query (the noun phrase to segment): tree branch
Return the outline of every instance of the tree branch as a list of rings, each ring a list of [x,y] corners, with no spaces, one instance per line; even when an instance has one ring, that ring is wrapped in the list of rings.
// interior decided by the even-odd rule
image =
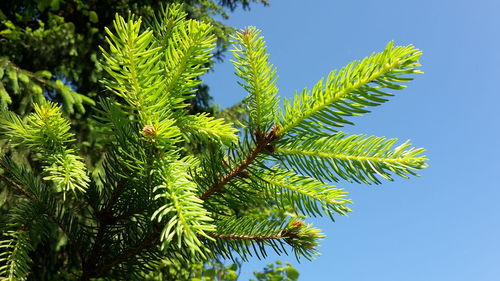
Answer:
[[[17,190],[25,196],[31,200],[32,200],[38,203],[38,204],[45,205],[45,203],[13,180],[3,174],[0,174],[0,179],[10,184]],[[72,235],[70,235],[71,231],[65,227],[61,221],[53,214],[50,213],[46,211],[45,213],[48,217],[48,218],[54,222],[65,235],[69,238],[72,238]],[[76,247],[77,249],[80,246],[70,239],[68,241],[68,243]],[[2,165],[6,170],[8,168]],[[79,251],[76,252],[80,253]]]
[[[15,182],[15,181],[6,176],[2,174],[0,174],[0,178],[4,181],[10,184],[17,190],[25,196],[30,199],[37,202],[39,204],[44,204],[44,202],[40,200],[40,199],[36,197],[23,187]],[[58,225],[61,230],[69,237],[69,231],[63,227],[63,226],[59,220],[51,214],[47,213],[46,213],[51,220],[57,225]]]
[[[125,251],[120,254],[114,258],[110,261],[102,265],[95,268],[92,273],[91,277],[95,277],[99,276],[125,261],[133,257],[141,252],[146,249],[152,247],[156,245],[160,242],[159,235],[161,230],[157,229],[147,236],[138,244],[135,247]],[[81,280],[87,280],[86,278]]]
[[[96,277],[100,276],[114,267],[137,255],[138,254],[147,249],[158,245],[160,241],[159,236],[162,228],[158,228],[147,236],[140,242],[134,247],[123,252],[108,262],[100,266],[96,267],[93,271],[88,273],[89,278],[92,277]],[[298,236],[299,232],[291,231],[286,227],[280,234],[260,235],[250,235],[228,234],[222,234],[208,233],[208,235],[214,238],[219,239],[253,240],[285,239],[293,238]],[[80,279],[83,280],[89,280],[87,279]]]
[[[88,280],[92,277],[94,277],[95,272],[98,267],[96,261],[103,247],[105,233],[109,225],[113,224],[117,219],[114,217],[112,208],[117,201],[123,190],[126,182],[125,178],[121,178],[118,182],[115,188],[112,193],[110,198],[105,208],[95,213],[97,219],[99,223],[99,226],[94,244],[88,257],[84,260],[82,260],[82,266],[83,272],[80,280]]]
[[[248,166],[265,150],[269,150],[269,146],[271,142],[278,139],[279,137],[276,133],[278,129],[276,126],[273,126],[270,132],[264,135],[263,133],[259,134],[257,131],[257,143],[255,147],[249,152],[248,156],[243,159],[239,165],[234,168],[225,176],[221,178],[210,188],[203,193],[200,197],[201,200],[205,200],[217,192],[221,192],[226,184],[236,177],[241,175]]]
[[[252,235],[230,234],[221,234],[209,233],[208,235],[211,237],[218,239],[224,239],[245,240],[259,240],[280,239],[287,239],[298,235],[298,232],[289,232],[288,229],[284,229],[282,233],[278,234],[260,235]]]
[[[21,186],[11,179],[2,174],[0,174],[0,178],[4,181],[10,184],[17,190],[25,196],[29,198],[30,199],[38,201],[34,196]]]

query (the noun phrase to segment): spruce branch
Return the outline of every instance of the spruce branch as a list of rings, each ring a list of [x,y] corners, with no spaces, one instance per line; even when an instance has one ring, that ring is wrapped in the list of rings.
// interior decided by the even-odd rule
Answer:
[[[411,46],[395,47],[390,43],[383,52],[350,64],[317,83],[311,91],[305,90],[292,100],[286,100],[280,115],[276,74],[259,31],[251,26],[233,36],[236,74],[248,95],[242,102],[244,106],[226,115],[243,116],[237,128],[206,113],[190,114],[186,107],[209,65],[215,43],[210,24],[189,20],[177,4],[164,9],[162,16],[153,19],[151,29],[143,28],[141,20],[132,16],[127,20],[117,15],[114,22],[114,30],[106,29],[108,48],[103,54],[102,66],[109,76],[102,83],[115,97],[100,100],[96,126],[102,134],[104,157],[89,178],[82,158],[69,146],[74,140],[69,122],[62,117],[60,107],[50,102],[35,106],[35,112],[24,119],[18,115],[1,112],[0,131],[12,141],[8,145],[23,145],[38,153],[33,155],[45,165],[40,175],[15,164],[12,159],[0,158],[0,167],[4,168],[0,180],[16,192],[17,206],[8,211],[9,219],[0,221],[16,231],[29,227],[29,246],[37,248],[38,239],[56,239],[67,236],[70,250],[76,249],[79,255],[67,269],[81,273],[80,280],[96,278],[124,280],[141,280],[163,260],[177,264],[188,262],[203,262],[215,257],[232,258],[235,252],[245,260],[252,255],[264,258],[270,248],[280,255],[291,248],[298,257],[312,258],[323,234],[297,217],[345,214],[350,211],[345,191],[326,182],[342,179],[373,183],[380,177],[390,179],[394,174],[406,177],[426,167],[423,149],[414,148],[407,142],[395,147],[396,139],[337,133],[336,128],[352,122],[347,119],[368,112],[369,107],[382,104],[392,95],[388,90],[399,89],[416,73],[421,52]],[[84,198],[76,196],[61,203],[62,190],[86,190]],[[24,224],[38,216],[50,228],[48,233],[36,228],[42,223]],[[11,248],[11,242],[0,242],[0,246]],[[208,144],[198,147],[188,142]],[[0,264],[5,265],[1,251]]]
[[[247,167],[252,164],[255,159],[262,153],[268,150],[271,143],[280,137],[276,134],[277,130],[277,127],[272,127],[271,131],[263,136],[257,138],[257,142],[253,148],[248,152],[247,156],[242,159],[241,162],[224,176],[220,178],[207,190],[200,196],[200,199],[205,201],[216,192],[222,192],[225,185],[235,178],[242,175]]]
[[[238,32],[233,36],[234,49],[232,51],[236,59],[232,61],[236,71],[235,74],[242,79],[244,83],[238,82],[249,94],[244,102],[248,110],[250,120],[249,125],[251,129],[259,132],[268,131],[276,120],[278,106],[279,100],[277,96],[278,90],[276,86],[276,69],[269,62],[269,55],[266,51],[266,46],[262,36],[260,36],[260,31],[254,27],[250,27]]]
[[[113,258],[109,261],[95,268],[93,272],[92,271],[94,277],[100,276],[106,272],[141,253],[143,251],[152,247],[159,245],[160,241],[159,237],[161,232],[160,227],[155,231],[154,231],[148,235],[135,246],[121,253]]]
[[[149,30],[141,32],[141,27],[142,23],[141,19],[135,20],[133,18],[127,21],[117,14],[113,23],[116,31],[116,33],[111,32],[107,27],[105,30],[107,34],[106,40],[110,48],[109,52],[100,47],[104,58],[103,68],[112,78],[103,80],[102,83],[115,94],[124,99],[128,106],[138,114],[145,125],[158,120],[151,120],[159,118],[153,114],[149,107],[148,99],[154,96],[157,91],[163,89],[162,85],[163,81],[161,76],[152,74],[160,72],[160,60],[162,55],[159,51],[161,47],[152,47],[154,40],[153,31]]]
[[[29,273],[30,266],[28,265],[32,262],[28,252],[33,250],[32,240],[30,241],[29,233],[23,229],[15,231],[7,231],[3,234],[4,238],[0,240],[0,280],[15,281],[26,280]]]
[[[380,137],[361,135],[349,135],[342,132],[338,132],[332,135],[322,136],[297,135],[294,139],[276,146],[276,155],[285,166],[296,170],[308,175],[321,179],[337,181],[341,178],[349,181],[380,184],[379,177],[388,180],[392,180],[392,174],[407,178],[411,175],[417,175],[414,171],[426,168],[426,157],[422,155],[424,149],[411,147],[411,143],[407,141],[396,147],[397,139],[388,139],[384,137]]]
[[[164,56],[163,61],[164,73],[166,77],[165,91],[167,95],[159,96],[154,106],[159,107],[163,105],[169,108],[182,108],[187,107],[186,100],[193,97],[191,94],[195,91],[196,86],[200,84],[201,80],[195,79],[206,72],[210,68],[206,67],[210,62],[211,52],[215,47],[215,37],[212,33],[212,26],[205,23],[192,20],[184,20],[172,29],[170,36],[166,38],[161,38],[167,43],[162,53]]]
[[[14,181],[3,174],[0,174],[0,178],[5,182],[9,184],[15,188],[15,189],[26,197],[32,200],[36,200],[33,195],[20,185],[18,184]],[[1,162],[0,164],[1,166]]]
[[[82,234],[80,231],[79,224],[76,220],[76,216],[64,207],[54,196],[51,192],[48,192],[50,189],[27,171],[13,162],[13,161],[4,157],[0,157],[0,167],[2,167],[6,173],[11,175],[14,179],[5,174],[0,174],[0,179],[1,179],[12,186],[19,192],[29,199],[31,203],[36,204],[41,212],[49,217],[51,221],[63,231],[67,237],[74,238]]]
[[[202,114],[190,115],[181,118],[177,124],[186,140],[190,140],[194,138],[197,138],[203,141],[210,141],[229,146],[238,142],[238,136],[236,135],[237,129],[233,127],[231,123],[226,123],[224,119],[220,118],[215,118],[208,115],[208,113],[200,113]]]
[[[192,180],[188,172],[189,168],[197,165],[197,161],[193,158],[185,158],[169,164],[168,169],[165,164],[160,171],[162,183],[154,188],[155,195],[153,199],[161,205],[152,215],[150,220],[165,224],[161,234],[162,250],[166,250],[171,249],[173,244],[177,248],[185,248],[189,250],[193,257],[199,256],[205,259],[207,250],[197,236],[208,237],[206,233],[214,231],[215,227],[212,223],[211,215],[203,206],[203,201],[196,196],[197,186]]]
[[[316,179],[297,174],[293,170],[281,169],[277,166],[270,170],[263,173],[259,176],[260,181],[263,181],[266,191],[270,198],[275,201],[280,208],[291,208],[297,213],[313,216],[327,214],[333,221],[333,214],[345,215],[352,210],[347,205],[353,202],[346,198],[347,192],[342,189],[326,185],[322,182]]]
[[[43,155],[40,160],[44,163],[43,169],[46,175],[43,179],[53,181],[57,188],[66,192],[71,191],[75,193],[79,191],[84,192],[88,186],[90,179],[87,174],[87,170],[82,158],[76,154],[74,149],[68,147],[68,143],[75,142],[74,134],[70,132],[71,127],[69,121],[62,116],[61,108],[57,104],[50,102],[45,102],[40,105],[35,103],[34,107],[35,111],[27,116],[26,120],[22,120],[19,116],[11,112],[1,112],[0,127],[6,137],[13,141],[17,145],[23,145]]]
[[[338,71],[332,71],[325,80],[321,80],[313,87],[312,91],[305,90],[299,95],[295,95],[293,99],[285,99],[278,134],[282,135],[296,133],[317,134],[325,130],[336,131],[336,128],[341,127],[345,124],[354,124],[345,118],[351,116],[361,116],[361,114],[369,112],[368,107],[377,106],[387,101],[387,97],[394,96],[386,90],[396,90],[406,88],[401,84],[413,80],[406,75],[422,73],[416,68],[421,65],[417,62],[422,52],[412,46],[394,46],[391,41],[382,52],[374,54],[360,61],[354,61]]]
[[[296,218],[280,218],[277,220],[259,220],[248,216],[239,218],[227,217],[217,221],[217,231],[209,234],[217,240],[207,243],[213,243],[216,253],[226,257],[232,258],[230,252],[235,250],[245,261],[248,256],[253,254],[267,256],[264,246],[270,246],[279,254],[285,252],[284,244],[290,245],[294,250],[297,256],[303,256],[309,259],[318,252],[314,248],[318,245],[318,241],[324,237],[319,230],[308,225]]]

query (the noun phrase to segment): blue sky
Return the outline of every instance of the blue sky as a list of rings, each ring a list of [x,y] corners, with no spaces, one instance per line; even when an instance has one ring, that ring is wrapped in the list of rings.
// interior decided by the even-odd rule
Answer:
[[[411,43],[422,50],[424,54],[421,60],[425,74],[419,76],[389,102],[355,120],[356,126],[346,128],[347,132],[410,139],[416,147],[426,147],[431,166],[422,172],[421,177],[408,180],[402,178],[376,186],[338,183],[348,190],[354,203],[352,213],[347,217],[340,218],[334,223],[325,218],[311,220],[328,235],[320,248],[322,255],[312,262],[304,261],[298,264],[292,256],[279,258],[293,263],[301,273],[300,280],[441,281],[500,280],[500,187],[495,175],[500,172],[499,123],[498,112],[500,84],[500,2],[491,0],[473,1],[403,1],[399,0],[357,1],[325,0],[321,1],[271,0],[271,7],[253,6],[251,11],[236,11],[227,23],[240,28],[251,25],[263,30],[272,62],[278,68],[280,97],[290,97],[294,91],[311,86],[330,71],[382,49],[392,39],[399,45]],[[243,98],[245,94],[237,85],[229,59],[231,55],[227,54],[226,63],[216,65],[215,71],[204,77],[216,101],[223,107],[230,106]],[[254,261],[244,266],[242,280],[248,280],[252,271],[272,261],[274,256],[265,262]]]

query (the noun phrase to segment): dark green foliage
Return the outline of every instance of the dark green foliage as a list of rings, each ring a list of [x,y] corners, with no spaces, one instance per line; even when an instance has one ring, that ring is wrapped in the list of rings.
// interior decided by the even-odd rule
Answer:
[[[0,262],[5,262],[5,265],[0,266],[0,274],[10,280],[24,280],[28,274],[30,269],[29,264],[31,260],[28,255],[29,251],[33,250],[33,247],[29,238],[29,233],[23,230],[17,231],[8,231],[3,235],[5,236],[0,243]]]

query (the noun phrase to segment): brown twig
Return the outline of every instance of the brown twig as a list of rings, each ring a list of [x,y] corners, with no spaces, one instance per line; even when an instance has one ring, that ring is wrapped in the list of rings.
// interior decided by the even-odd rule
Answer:
[[[114,267],[131,258],[135,256],[144,250],[158,244],[160,240],[159,237],[160,231],[161,230],[157,229],[149,235],[145,237],[142,241],[133,248],[130,249],[123,252],[114,258],[110,261],[102,265],[95,268],[93,276],[96,277],[108,271]]]
[[[209,236],[210,236],[217,239],[225,239],[246,240],[259,240],[280,239],[287,239],[293,236],[298,234],[298,232],[288,232],[286,228],[282,233],[278,234],[262,235],[249,235],[227,234],[220,234],[210,233]]]
[[[134,247],[121,253],[110,261],[100,266],[96,267],[92,273],[92,277],[97,277],[108,271],[114,267],[131,258],[135,256],[145,250],[152,247],[158,245],[160,241],[159,236],[161,230],[162,229],[158,228],[147,236],[138,244]],[[226,234],[206,233],[210,236],[217,239],[225,239],[248,240],[288,239],[297,236],[300,232],[293,232],[288,229],[284,229],[280,234],[260,235],[248,235]],[[84,280],[89,280],[87,279],[81,279]]]
[[[17,190],[25,196],[31,200],[35,201],[40,204],[44,204],[45,203],[13,180],[3,174],[0,174],[0,179],[10,184]],[[65,227],[57,217],[52,214],[48,212],[44,212],[59,228],[66,236],[70,238],[72,237],[70,234],[70,230]],[[76,242],[69,239],[68,243],[76,247],[77,248],[80,246],[75,243]],[[2,167],[6,168],[5,166]]]
[[[94,244],[88,257],[84,260],[82,260],[82,264],[83,272],[80,280],[89,280],[91,277],[95,277],[95,273],[97,266],[96,260],[98,260],[99,253],[102,251],[105,233],[109,225],[110,225],[117,221],[113,214],[112,208],[117,201],[123,190],[126,182],[125,178],[121,178],[118,182],[115,188],[112,193],[110,198],[105,208],[95,213],[99,226]]]
[[[213,186],[203,193],[200,197],[201,200],[206,200],[215,193],[223,191],[223,187],[233,179],[243,174],[245,170],[262,152],[266,150],[270,150],[269,146],[271,142],[279,138],[279,137],[276,133],[278,128],[275,126],[273,126],[270,132],[266,134],[256,134],[257,138],[257,143],[255,147],[251,150],[247,157],[244,158],[239,165],[232,170],[225,176],[219,179]]]
[[[6,176],[2,174],[0,174],[0,178],[4,181],[10,184],[17,190],[25,196],[29,198],[30,199],[38,201],[34,196],[21,186],[11,179]]]
[[[13,180],[6,176],[2,174],[0,174],[0,178],[4,181],[10,184],[17,190],[25,196],[30,199],[39,203],[44,203],[38,198],[37,198],[20,185]],[[56,225],[58,225],[61,230],[70,238],[69,233],[67,229],[63,227],[63,226],[59,220],[51,214],[47,213],[46,213]]]

